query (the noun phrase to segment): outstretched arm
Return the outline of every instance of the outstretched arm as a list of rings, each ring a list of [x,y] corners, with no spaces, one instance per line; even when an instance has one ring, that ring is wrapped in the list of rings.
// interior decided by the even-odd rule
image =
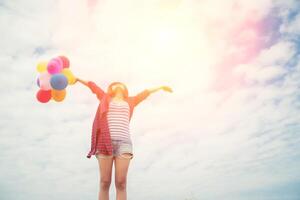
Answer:
[[[173,92],[171,88],[167,86],[160,86],[158,87],[157,87],[146,89],[142,91],[136,95],[132,97],[134,101],[134,105],[136,106],[137,105],[142,101],[145,99],[151,94],[161,89],[165,91],[172,92]]]
[[[90,88],[93,93],[96,94],[98,99],[101,100],[102,98],[105,94],[105,93],[101,87],[100,87],[92,81],[86,81],[79,79],[81,78],[76,78],[76,83],[77,81],[85,85]]]
[[[165,91],[172,92],[173,92],[171,88],[167,86],[158,86],[160,87],[156,87],[148,89],[150,93],[153,93],[159,91],[161,89]]]

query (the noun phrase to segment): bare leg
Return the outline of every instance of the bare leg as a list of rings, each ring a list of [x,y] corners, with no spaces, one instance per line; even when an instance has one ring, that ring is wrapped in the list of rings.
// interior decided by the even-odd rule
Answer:
[[[126,186],[128,167],[129,169],[129,164],[132,157],[132,154],[128,153],[124,153],[121,155],[116,157],[115,160],[115,177],[116,195],[116,200],[127,200]]]
[[[98,197],[98,200],[109,200],[109,188],[110,188],[112,172],[113,158],[112,156],[108,156],[100,154],[100,158],[98,155],[97,158],[99,166],[100,180],[100,185]]]

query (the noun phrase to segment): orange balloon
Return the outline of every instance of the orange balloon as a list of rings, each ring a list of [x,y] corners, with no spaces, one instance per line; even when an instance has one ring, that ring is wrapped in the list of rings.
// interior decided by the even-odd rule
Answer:
[[[52,89],[51,92],[52,99],[58,102],[60,102],[64,100],[66,95],[66,89],[60,90],[58,90]]]

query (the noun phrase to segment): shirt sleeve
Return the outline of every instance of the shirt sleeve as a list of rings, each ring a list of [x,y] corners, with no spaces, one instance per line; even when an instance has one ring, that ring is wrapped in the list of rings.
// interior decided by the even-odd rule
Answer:
[[[96,94],[98,99],[101,100],[105,94],[105,92],[96,84],[92,81],[88,81],[88,86],[94,94]]]
[[[133,99],[134,106],[138,105],[138,104],[144,100],[150,95],[150,91],[147,89],[144,90],[140,92],[136,95],[132,97]]]

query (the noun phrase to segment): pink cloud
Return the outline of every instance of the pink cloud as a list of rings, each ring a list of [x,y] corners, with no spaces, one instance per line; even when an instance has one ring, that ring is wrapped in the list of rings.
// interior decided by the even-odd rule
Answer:
[[[263,47],[264,48],[266,41],[266,30],[263,29],[264,25],[263,21],[260,19],[253,19],[252,16],[255,15],[255,11],[251,11],[248,15],[244,20],[239,23],[232,25],[228,28],[228,25],[223,25],[225,32],[220,36],[219,40],[225,43],[225,46],[222,59],[216,64],[215,69],[215,80],[212,86],[212,89],[219,90],[223,90],[237,88],[243,85],[243,77],[232,74],[234,68],[238,65],[250,62],[253,59],[257,57]],[[222,31],[222,24],[230,22],[219,22],[220,26],[216,26],[214,31]]]

